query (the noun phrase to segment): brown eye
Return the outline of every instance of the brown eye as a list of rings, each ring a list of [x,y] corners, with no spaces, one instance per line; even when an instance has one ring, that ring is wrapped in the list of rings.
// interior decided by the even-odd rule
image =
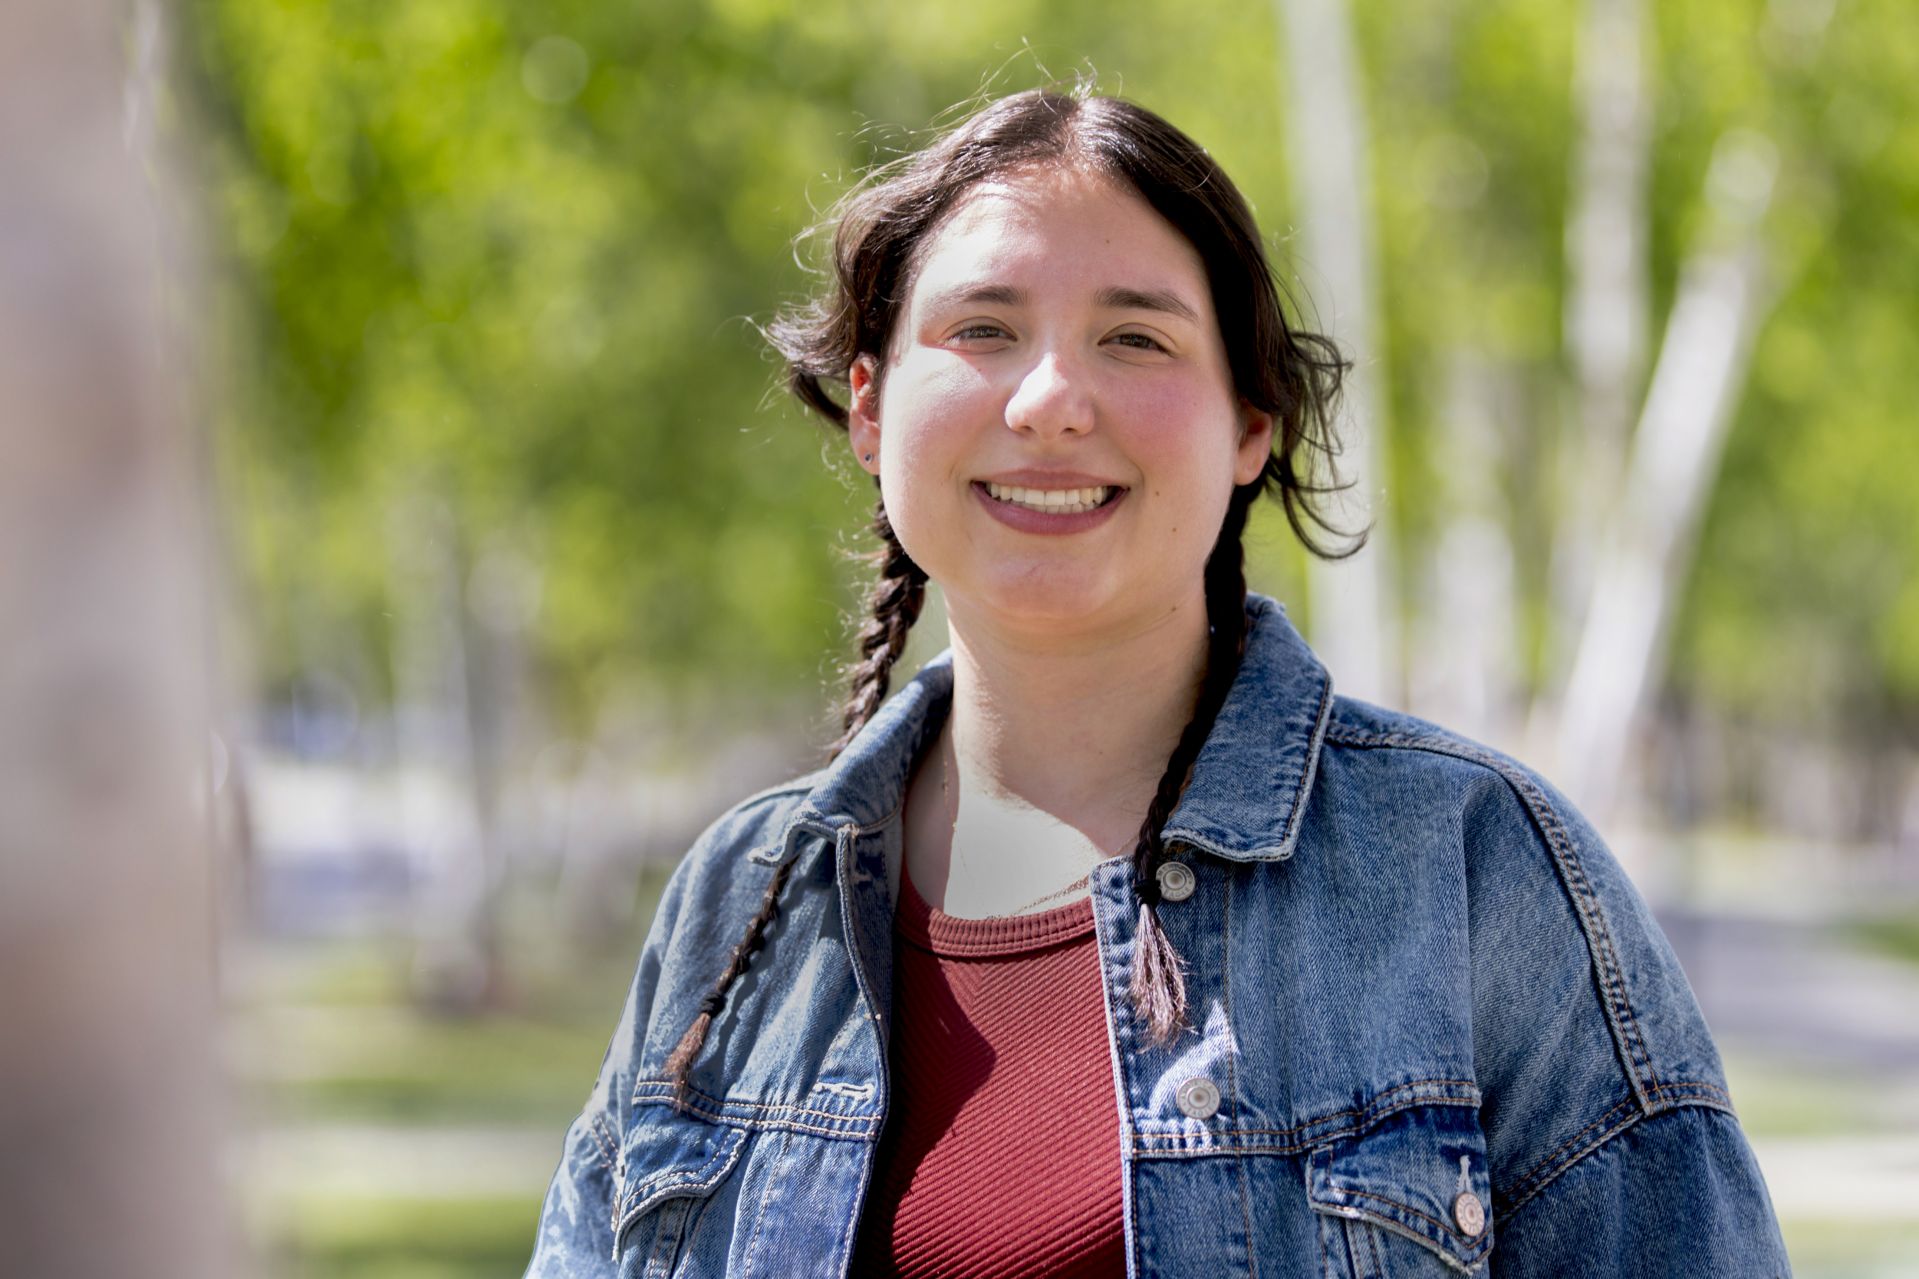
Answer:
[[[1117,343],[1134,347],[1141,350],[1166,352],[1166,348],[1155,339],[1145,333],[1131,332],[1116,335],[1112,340]]]

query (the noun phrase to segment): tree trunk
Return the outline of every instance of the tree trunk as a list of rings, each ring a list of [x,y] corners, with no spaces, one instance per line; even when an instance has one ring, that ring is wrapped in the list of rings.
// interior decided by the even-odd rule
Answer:
[[[1665,631],[1689,565],[1693,537],[1716,476],[1727,430],[1745,383],[1751,344],[1770,302],[1759,224],[1770,197],[1775,156],[1769,142],[1753,134],[1733,133],[1719,142],[1707,184],[1724,242],[1700,251],[1685,265],[1633,446],[1623,490],[1598,559],[1593,590],[1559,715],[1555,754],[1556,772],[1573,797],[1602,818],[1617,801],[1637,719],[1662,668]]]
[[[1577,53],[1581,129],[1573,170],[1566,230],[1568,286],[1565,308],[1565,338],[1577,396],[1574,437],[1562,447],[1561,513],[1554,543],[1548,658],[1554,684],[1563,679],[1591,593],[1599,540],[1619,495],[1644,368],[1648,321],[1646,170],[1649,162],[1650,124],[1641,0],[1588,0]]]
[[[468,598],[470,559],[456,513],[428,487],[399,502],[388,519],[395,615],[394,680],[399,763],[409,852],[421,877],[415,909],[415,948],[411,986],[418,1002],[436,1011],[463,1015],[481,1011],[500,995],[501,963],[497,915],[502,874],[497,862],[496,777],[490,670],[476,645]]]
[[[0,573],[0,1251],[8,1275],[214,1279],[234,1269],[222,1192],[215,1060],[214,903],[208,812],[211,793],[199,455],[183,400],[183,353],[164,322],[190,291],[168,216],[165,160],[151,142],[155,86],[162,60],[158,9],[60,0],[13,0],[0,8]]]
[[[1303,264],[1323,279],[1326,308],[1318,323],[1355,362],[1344,399],[1341,430],[1346,447],[1340,471],[1354,486],[1333,507],[1349,529],[1374,520],[1371,542],[1359,555],[1333,564],[1314,560],[1309,579],[1310,628],[1314,644],[1342,691],[1365,699],[1397,703],[1404,695],[1393,597],[1391,543],[1383,499],[1388,422],[1380,372],[1387,366],[1377,324],[1368,132],[1344,0],[1275,0],[1285,53],[1285,102],[1293,189],[1302,224]]]
[[[1514,680],[1518,626],[1512,537],[1498,480],[1505,461],[1501,427],[1511,389],[1509,372],[1475,352],[1456,347],[1447,353],[1439,447],[1448,464],[1437,475],[1439,533],[1425,553],[1426,587],[1419,641],[1412,644],[1408,662],[1410,704],[1416,712],[1500,748],[1514,748],[1520,717]]]

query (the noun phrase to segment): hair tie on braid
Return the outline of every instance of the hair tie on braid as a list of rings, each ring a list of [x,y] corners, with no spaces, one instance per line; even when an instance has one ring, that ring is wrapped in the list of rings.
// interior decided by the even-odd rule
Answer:
[[[1141,900],[1135,942],[1135,955],[1129,983],[1129,997],[1152,1042],[1166,1044],[1186,1028],[1186,996],[1183,962],[1157,920],[1157,904]]]

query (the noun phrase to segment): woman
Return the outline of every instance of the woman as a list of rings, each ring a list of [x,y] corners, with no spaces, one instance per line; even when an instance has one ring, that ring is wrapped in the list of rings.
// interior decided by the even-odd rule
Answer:
[[[1274,492],[1306,544],[1323,551],[1310,474],[1342,366],[1327,342],[1289,329],[1248,207],[1202,149],[1157,116],[1116,99],[1031,92],[1000,100],[851,196],[838,214],[834,278],[823,299],[773,327],[797,395],[838,427],[878,486],[879,569],[842,738],[827,769],[743,802],[704,833],[667,888],[596,1090],[569,1135],[529,1273],[649,1275],[1773,1275],[1788,1269],[1762,1181],[1731,1110],[1714,1047],[1671,950],[1598,838],[1553,790],[1512,761],[1418,721],[1341,698],[1274,602],[1245,591],[1240,538],[1252,501]],[[942,587],[953,645],[888,702],[887,683],[930,578]]]

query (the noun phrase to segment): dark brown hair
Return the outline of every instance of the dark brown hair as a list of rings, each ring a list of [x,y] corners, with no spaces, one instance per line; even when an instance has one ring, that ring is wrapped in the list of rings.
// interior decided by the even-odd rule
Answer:
[[[1236,395],[1274,417],[1273,449],[1259,478],[1235,489],[1204,574],[1210,633],[1208,663],[1195,711],[1172,754],[1139,832],[1133,858],[1141,921],[1130,993],[1137,1014],[1153,1038],[1166,1043],[1186,1025],[1181,963],[1157,923],[1158,869],[1167,856],[1160,837],[1240,665],[1245,635],[1242,535],[1251,506],[1262,492],[1276,495],[1294,532],[1309,550],[1328,559],[1352,554],[1365,539],[1333,527],[1317,500],[1335,488],[1333,411],[1346,364],[1331,340],[1290,326],[1251,211],[1238,190],[1202,147],[1159,116],[1124,99],[1035,89],[992,101],[916,153],[874,171],[840,202],[826,224],[834,230],[829,277],[821,294],[770,323],[766,336],[786,362],[788,387],[806,406],[843,431],[849,411],[829,388],[844,388],[859,356],[874,355],[882,367],[910,287],[919,249],[971,188],[990,179],[1033,167],[1081,167],[1129,186],[1195,247],[1204,265]],[[892,668],[922,607],[926,577],[894,535],[882,498],[874,515],[876,579],[859,634],[860,657],[849,668],[841,735],[830,750],[836,757],[872,716],[888,692]],[[776,914],[779,875],[722,977],[666,1065],[667,1076],[681,1083],[730,984]]]

